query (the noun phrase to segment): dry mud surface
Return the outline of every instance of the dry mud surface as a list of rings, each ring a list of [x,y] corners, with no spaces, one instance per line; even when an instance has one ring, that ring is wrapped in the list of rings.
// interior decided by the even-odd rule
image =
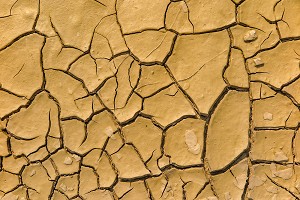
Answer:
[[[118,200],[166,199],[171,200],[291,200],[300,198],[300,64],[300,0],[112,0],[0,0],[0,200]]]

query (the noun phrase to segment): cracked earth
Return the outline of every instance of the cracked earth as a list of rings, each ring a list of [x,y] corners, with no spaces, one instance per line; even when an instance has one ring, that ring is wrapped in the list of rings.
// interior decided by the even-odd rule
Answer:
[[[121,0],[0,0],[0,200],[142,200],[146,199],[191,200],[287,200],[300,199],[300,9],[300,0],[294,0]]]

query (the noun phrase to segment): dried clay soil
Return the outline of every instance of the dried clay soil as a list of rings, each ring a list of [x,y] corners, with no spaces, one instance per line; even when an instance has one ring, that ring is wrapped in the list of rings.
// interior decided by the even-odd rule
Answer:
[[[300,0],[0,0],[0,200],[155,200],[289,200],[300,199]]]

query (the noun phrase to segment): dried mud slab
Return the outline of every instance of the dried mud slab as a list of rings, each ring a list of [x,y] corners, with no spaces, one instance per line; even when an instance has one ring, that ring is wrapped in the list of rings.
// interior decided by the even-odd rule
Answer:
[[[135,32],[140,32],[147,29],[158,29],[164,26],[164,17],[167,6],[169,2],[168,0],[159,0],[147,1],[123,0],[116,0],[116,8],[118,20],[120,24],[123,34]]]
[[[275,9],[275,15],[277,19],[281,19],[281,15],[282,16],[282,20],[278,22],[278,26],[280,33],[283,38],[288,38],[299,37],[300,33],[299,26],[300,20],[299,15],[295,14],[295,13],[299,11],[300,7],[300,5],[298,1],[290,0],[279,1]]]
[[[35,91],[41,88],[43,83],[43,70],[41,64],[41,49],[43,45],[44,38],[37,34],[31,34],[23,37],[18,40],[10,46],[0,52],[1,66],[1,72],[0,79],[1,87],[17,97],[25,98],[29,99],[33,95]]]
[[[188,116],[195,115],[195,111],[194,111],[192,106],[189,102],[185,97],[184,94],[175,86],[173,85],[168,88],[144,100],[144,108],[142,112],[150,116],[156,121],[163,126],[166,126],[172,123],[181,118]],[[157,102],[161,102],[158,105]]]
[[[298,0],[223,0],[77,0],[0,0],[0,200],[7,200],[235,200],[300,200],[300,5]]]
[[[224,2],[221,4],[215,1],[216,2],[206,1],[197,1],[193,0],[191,1],[187,1],[187,4],[190,10],[190,18],[192,22],[194,25],[195,32],[202,32],[214,30],[222,28],[234,23],[236,19],[235,20],[234,10],[235,12],[235,7],[233,3],[229,1],[228,2]]]
[[[248,197],[253,199],[262,197],[266,199],[271,198],[294,199],[299,199],[299,192],[297,188],[299,183],[298,178],[299,168],[296,166],[294,170],[292,165],[280,165],[272,163],[273,164],[269,164],[255,165],[253,168],[253,176],[250,176],[249,183],[249,190]]]
[[[300,113],[299,108],[295,105],[293,103],[288,97],[281,94],[277,94],[273,97],[259,100],[253,102],[253,125],[256,127],[296,127],[298,126],[300,117]]]
[[[203,120],[195,119],[185,119],[180,122],[166,131],[166,134],[164,148],[164,152],[170,159],[171,163],[180,166],[185,166],[198,165],[202,164],[201,158],[202,150],[203,152],[204,128],[205,123]]]
[[[206,147],[206,156],[209,166],[212,171],[223,169],[231,163],[247,149],[248,145],[249,124],[250,104],[248,94],[244,92],[229,91],[221,101],[212,115],[208,125],[207,134]],[[224,150],[228,148],[232,150]]]
[[[293,155],[292,142],[294,135],[294,131],[292,130],[280,130],[276,131],[272,130],[267,130],[263,131],[258,131],[254,132],[254,141],[252,147],[252,149],[250,153],[253,160],[264,160],[282,162],[292,162],[293,160]],[[261,152],[265,152],[262,155]]]
[[[79,120],[74,119],[68,120],[62,122],[62,129],[64,134],[63,136],[65,147],[77,153],[82,155],[87,153],[94,149],[102,148],[105,144],[107,139],[114,136],[113,134],[117,131],[117,127],[111,115],[106,111],[105,111],[93,116],[90,121],[86,124]]]
[[[230,53],[230,57],[228,66],[225,71],[223,76],[225,80],[230,86],[242,88],[247,88],[249,87],[248,74],[244,61],[244,57],[243,56],[242,51],[232,48]]]
[[[122,130],[126,142],[133,144],[143,159],[146,163],[146,165],[151,172],[155,174],[160,174],[160,170],[157,162],[160,157],[161,157],[162,153],[161,151],[162,131],[160,128],[155,126],[149,119],[138,117],[134,122],[124,127]]]
[[[213,104],[223,91],[226,85],[222,76],[223,70],[227,63],[230,40],[227,31],[222,31],[214,33],[199,35],[189,35],[179,36],[174,47],[173,53],[166,63],[170,69],[171,72],[176,80],[180,85],[193,100],[200,112],[207,114]],[[195,43],[201,45],[205,44],[202,48],[198,47]]]
[[[130,51],[142,62],[163,62],[170,51],[175,35],[173,32],[163,31],[154,31],[148,30],[150,31],[142,31],[144,32],[129,35],[125,35],[125,37],[124,37]]]
[[[213,185],[217,194],[220,199],[242,199],[243,191],[244,188],[248,179],[247,174],[248,176],[248,171],[247,173],[248,168],[247,159],[245,159],[239,162],[234,166],[229,169],[225,172],[214,176],[212,176],[212,179]]]
[[[46,141],[47,137],[53,137],[60,138],[60,132],[58,114],[58,108],[55,102],[50,98],[49,94],[43,92],[37,95],[31,104],[27,109],[23,108],[17,113],[11,116],[7,124],[6,129],[12,136],[10,143],[12,151],[14,155],[28,155],[38,150],[42,146],[46,145]]]
[[[39,2],[36,0],[23,0],[17,1],[11,0],[7,1],[5,0],[1,0],[0,5],[1,3],[0,18],[0,26],[2,27],[0,31],[1,38],[0,49],[6,48],[8,46],[15,40],[20,37],[28,34],[33,31],[35,26],[39,11]]]
[[[272,50],[262,52],[258,54],[253,58],[247,59],[247,63],[249,70],[251,74],[250,77],[251,81],[260,81],[264,83],[269,84],[276,88],[281,88],[286,85],[290,84],[292,82],[297,79],[300,73],[299,64],[299,56],[296,52],[300,52],[299,47],[299,41],[292,41],[280,44]]]

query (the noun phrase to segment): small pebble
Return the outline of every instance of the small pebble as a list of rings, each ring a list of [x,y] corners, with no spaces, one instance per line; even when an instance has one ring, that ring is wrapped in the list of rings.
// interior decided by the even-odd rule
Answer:
[[[244,41],[246,42],[250,42],[254,41],[258,38],[256,34],[256,31],[255,30],[251,30],[247,32],[244,36]]]
[[[262,67],[264,65],[263,61],[259,58],[254,58],[253,60],[255,64],[256,67]]]
[[[75,159],[75,161],[79,162],[81,159],[81,157],[75,154],[71,156]]]
[[[70,157],[66,157],[64,161],[64,164],[69,165],[71,165],[73,161],[72,160]]]
[[[200,145],[197,140],[198,140],[196,135],[193,130],[187,130],[185,133],[185,142],[187,146],[189,151],[192,153],[196,155],[200,153]]]
[[[269,120],[270,122],[273,118],[273,115],[271,113],[267,112],[266,113],[265,112],[263,116],[264,120]]]

